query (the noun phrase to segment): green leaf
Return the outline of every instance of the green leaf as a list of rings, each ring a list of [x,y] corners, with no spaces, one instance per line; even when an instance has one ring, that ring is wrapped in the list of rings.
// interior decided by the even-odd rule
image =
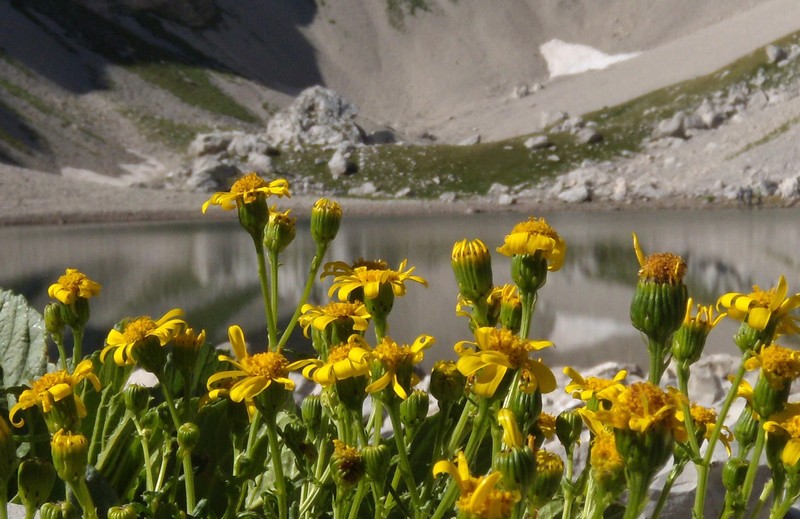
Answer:
[[[22,296],[3,289],[0,293],[0,366],[2,370],[2,383],[5,388],[19,385],[41,376],[46,372],[47,354],[45,339],[46,331],[42,315],[28,305],[26,299]]]

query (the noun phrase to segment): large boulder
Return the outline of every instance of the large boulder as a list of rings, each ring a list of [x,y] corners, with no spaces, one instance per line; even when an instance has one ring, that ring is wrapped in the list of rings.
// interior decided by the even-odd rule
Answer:
[[[290,106],[279,112],[268,123],[266,137],[271,147],[296,148],[308,145],[320,146],[327,149],[339,147],[343,145],[356,145],[364,143],[364,134],[354,121],[358,111],[358,106],[346,100],[334,91],[320,86],[314,86],[303,91]]]

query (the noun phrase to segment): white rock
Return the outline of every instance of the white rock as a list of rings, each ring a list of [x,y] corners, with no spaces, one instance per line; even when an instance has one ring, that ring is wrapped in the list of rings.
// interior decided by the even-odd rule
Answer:
[[[783,179],[778,185],[777,192],[780,197],[785,200],[794,200],[800,197],[800,176],[796,176]]]
[[[767,57],[769,63],[776,63],[783,60],[787,57],[787,53],[785,49],[779,46],[770,44],[765,49]]]
[[[543,135],[536,136],[530,137],[523,142],[526,149],[533,150],[544,149],[550,147],[551,143],[547,136]]]
[[[615,180],[611,196],[611,199],[615,201],[620,201],[625,200],[628,194],[628,186],[627,182],[624,177],[619,177]]]
[[[594,144],[599,142],[603,140],[603,136],[594,129],[588,127],[579,130],[576,135],[576,138],[579,144]]]
[[[443,202],[454,202],[456,199],[456,194],[452,192],[444,192],[446,193],[442,193],[439,197],[439,200]]]
[[[520,99],[528,96],[531,92],[530,87],[526,84],[515,86],[512,91],[511,97],[515,99]]]
[[[684,124],[686,116],[682,111],[678,111],[670,119],[666,119],[659,122],[654,129],[652,136],[653,139],[661,139],[667,137],[671,137],[685,139],[686,137],[685,128]]]
[[[458,143],[458,145],[463,146],[467,146],[479,144],[481,141],[481,135],[479,134],[474,134],[470,136],[465,138]]]
[[[497,205],[502,206],[507,206],[512,205],[516,202],[515,198],[510,194],[506,193],[499,196],[496,201]]]
[[[197,157],[207,155],[216,154],[227,150],[233,138],[234,133],[240,134],[243,132],[212,132],[210,133],[198,134],[189,145],[187,151],[188,155]]]
[[[559,193],[557,197],[561,201],[569,203],[577,203],[589,201],[591,198],[591,190],[585,185],[577,185]]]
[[[488,190],[487,194],[491,196],[496,196],[509,193],[509,186],[503,184],[497,183],[493,183]]]
[[[247,156],[245,163],[248,170],[255,170],[264,173],[271,173],[275,171],[274,165],[270,156],[256,152],[250,152]]]
[[[348,192],[349,195],[358,196],[365,196],[374,195],[378,191],[376,186],[372,182],[368,181],[361,185],[351,188]]]
[[[348,172],[352,166],[345,154],[340,150],[336,150],[327,164],[329,170],[333,178],[337,179]]]

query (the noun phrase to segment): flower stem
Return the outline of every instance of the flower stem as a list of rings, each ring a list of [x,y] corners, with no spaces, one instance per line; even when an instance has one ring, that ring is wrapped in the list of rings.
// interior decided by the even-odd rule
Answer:
[[[574,484],[573,480],[574,464],[574,445],[570,445],[565,448],[566,454],[565,472],[562,481],[562,490],[564,497],[564,502],[563,517],[567,518],[571,518],[572,514],[572,507],[574,503]]]
[[[669,348],[667,347],[668,341],[664,344],[648,339],[648,348],[650,363],[650,368],[648,378],[651,383],[655,385],[659,385],[664,372],[667,366]]]
[[[704,517],[705,500],[707,491],[707,487],[711,464],[716,444],[719,439],[724,421],[737,394],[738,387],[744,377],[745,369],[744,365],[746,360],[753,354],[748,350],[743,355],[742,360],[718,415],[716,423],[708,442],[705,455],[701,463],[696,466],[697,470],[697,484],[693,514],[693,518],[700,518]]]
[[[287,493],[281,457],[281,452],[276,427],[274,420],[267,420],[266,426],[275,480],[275,491],[278,503],[278,519],[288,519]]]
[[[519,335],[520,338],[527,339],[529,333],[531,321],[535,308],[536,303],[539,295],[535,292],[521,292],[520,297],[522,306],[521,325]]]
[[[266,269],[266,261],[263,243],[255,238],[253,239],[257,255],[258,271],[259,277],[265,308],[266,323],[268,330],[269,351],[275,351],[277,344],[277,337],[276,324],[273,320],[273,312],[271,303],[269,286]]]
[[[69,485],[83,511],[83,515],[84,519],[98,519],[98,515],[84,478],[80,478],[76,483]]]
[[[687,431],[689,443],[693,460],[699,460],[701,455],[700,451],[700,447],[697,440],[696,429],[694,421],[691,415],[691,411],[689,403],[688,386],[689,370],[688,365],[679,363],[677,370],[677,374],[679,390],[687,399],[681,402],[682,410],[684,417],[684,423]]]
[[[328,248],[328,244],[319,244],[314,257],[311,262],[309,273],[304,290],[295,310],[284,331],[277,346],[277,351],[281,350],[288,340],[296,324],[302,310],[302,306],[306,303],[310,295],[320,267]]]
[[[279,352],[277,337],[278,315],[277,317],[279,302],[279,289],[278,285],[279,279],[279,267],[278,254],[271,250],[268,252],[268,256],[270,268],[270,285],[271,317],[276,336],[275,349]]]
[[[658,519],[662,510],[665,505],[674,484],[683,471],[688,460],[682,459],[674,464],[666,480],[663,488],[661,492],[655,508],[649,519]]]
[[[403,473],[414,510],[418,517],[422,511],[422,505],[419,495],[417,486],[413,475],[408,457],[403,426],[399,416],[398,406],[389,404],[387,408],[394,433],[394,436],[397,446],[399,461],[399,470]]]
[[[626,471],[626,477],[628,489],[628,500],[623,519],[635,519],[639,517],[647,502],[648,493],[648,489],[650,481],[650,477],[646,474],[638,472]]]
[[[761,456],[766,442],[766,432],[763,427],[758,427],[756,440],[744,482],[742,486],[742,503],[747,504],[751,495],[761,460]],[[744,507],[735,513],[735,517],[742,517],[744,513]]]
[[[72,367],[73,371],[77,365],[81,362],[82,358],[82,346],[84,335],[84,331],[83,327],[77,327],[72,329],[73,335],[73,344]]]
[[[192,462],[190,454],[186,454],[183,458],[182,462],[183,466],[185,482],[186,508],[187,513],[191,514],[194,510],[196,504],[195,495],[194,478]],[[176,432],[180,429],[181,421],[177,413],[177,409],[173,398],[166,382],[161,375],[157,375],[158,380],[166,401],[168,409],[174,425]]]
[[[151,491],[155,490],[150,456],[148,437],[145,432],[136,416],[129,412],[135,427],[140,438],[142,449],[146,479],[146,490]]]

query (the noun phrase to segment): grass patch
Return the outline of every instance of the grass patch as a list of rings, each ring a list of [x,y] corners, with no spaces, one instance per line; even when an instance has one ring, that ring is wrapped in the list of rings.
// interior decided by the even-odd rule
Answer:
[[[170,148],[176,151],[184,152],[188,146],[198,133],[211,131],[210,127],[199,125],[193,125],[177,122],[171,119],[166,118],[140,112],[133,110],[124,110],[120,112],[135,123],[140,131],[151,141],[163,143]]]
[[[26,90],[4,79],[0,78],[0,86],[10,94],[15,97],[22,100],[40,112],[49,116],[58,115],[52,107]],[[58,117],[63,119],[63,115]]]
[[[800,117],[794,117],[760,138],[746,145],[741,149],[734,153],[726,157],[727,161],[733,159],[751,150],[769,142],[788,131],[793,126],[800,122]]]

